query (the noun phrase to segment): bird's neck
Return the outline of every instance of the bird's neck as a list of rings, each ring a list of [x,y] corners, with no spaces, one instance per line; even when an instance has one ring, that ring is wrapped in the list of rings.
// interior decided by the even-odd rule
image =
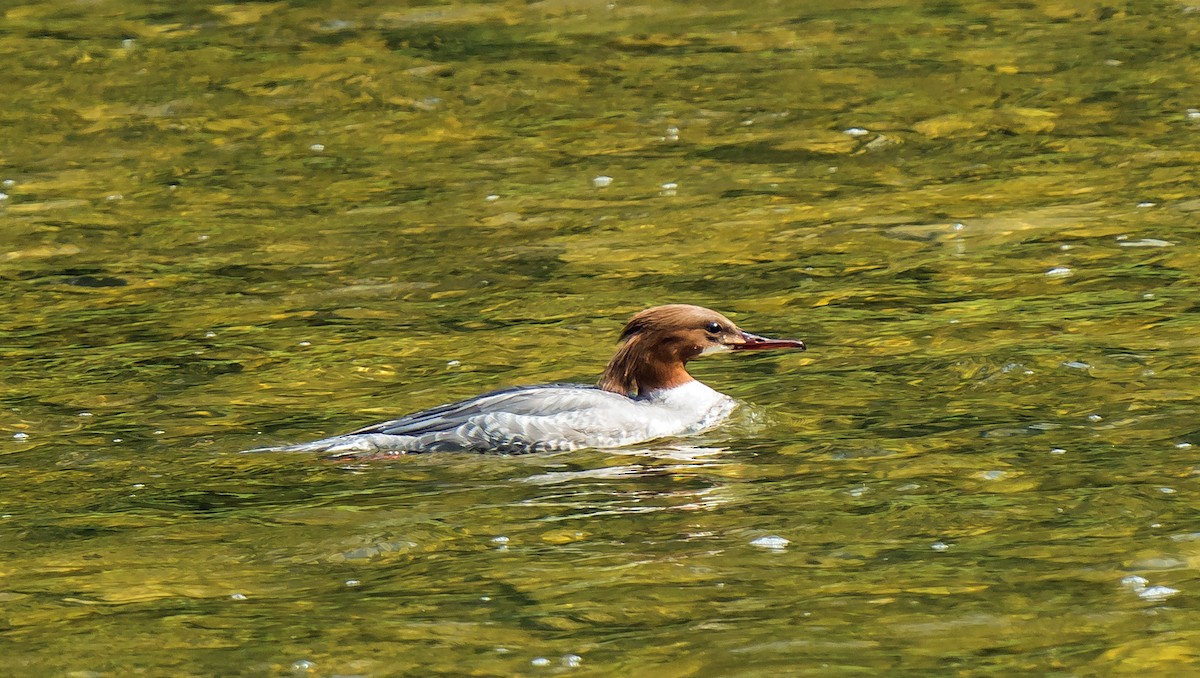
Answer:
[[[635,335],[625,342],[608,364],[599,382],[600,389],[631,397],[644,397],[653,392],[673,388],[695,380],[685,369],[685,360],[668,345],[648,343],[644,337]]]

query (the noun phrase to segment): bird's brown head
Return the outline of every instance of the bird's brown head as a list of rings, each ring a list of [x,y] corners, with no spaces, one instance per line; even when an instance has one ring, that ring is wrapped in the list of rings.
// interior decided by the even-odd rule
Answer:
[[[692,380],[684,366],[690,360],[699,356],[719,352],[792,348],[805,350],[804,342],[798,340],[765,338],[745,332],[723,315],[703,307],[681,303],[650,308],[635,314],[626,324],[620,336],[622,345],[606,369],[600,383],[600,388],[627,395],[642,395],[652,391],[677,386]]]

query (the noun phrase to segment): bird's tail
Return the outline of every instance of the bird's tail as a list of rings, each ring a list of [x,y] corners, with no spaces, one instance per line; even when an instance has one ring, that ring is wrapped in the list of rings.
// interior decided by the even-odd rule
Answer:
[[[272,446],[244,450],[243,453],[278,452],[324,453],[329,458],[361,457],[387,450],[396,453],[404,453],[403,449],[392,449],[376,440],[377,436],[356,434],[331,437],[310,442],[290,445]]]

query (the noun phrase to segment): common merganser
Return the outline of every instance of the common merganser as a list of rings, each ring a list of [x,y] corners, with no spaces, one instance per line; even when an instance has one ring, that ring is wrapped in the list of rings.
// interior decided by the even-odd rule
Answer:
[[[796,348],[805,351],[805,344],[800,340],[763,338],[743,331],[716,311],[694,305],[676,304],[648,308],[632,316],[620,334],[620,346],[596,386],[558,383],[507,388],[416,413],[337,436],[302,444],[258,449],[253,451],[325,452],[335,456],[453,451],[467,451],[511,454],[625,446],[663,437],[694,434],[726,420],[737,402],[694,379],[685,369],[686,362],[699,356],[730,351]]]

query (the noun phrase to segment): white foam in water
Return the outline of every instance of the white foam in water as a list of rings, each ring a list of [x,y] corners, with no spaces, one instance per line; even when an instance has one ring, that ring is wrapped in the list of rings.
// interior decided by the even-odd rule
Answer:
[[[1174,243],[1160,239],[1150,238],[1143,238],[1138,240],[1118,242],[1119,246],[1126,247],[1169,247],[1174,245]]]
[[[533,658],[530,663],[534,666],[541,667],[547,666],[551,663],[549,659],[542,657]]]
[[[779,550],[784,548],[790,544],[790,540],[776,535],[768,535],[752,540],[750,544],[762,548]]]
[[[1165,586],[1152,586],[1140,591],[1138,594],[1139,597],[1146,600],[1155,600],[1153,601],[1163,600],[1180,592],[1180,590]]]
[[[843,134],[856,138],[868,135],[870,132],[863,128],[856,127],[852,127],[843,131]]]
[[[608,186],[612,184],[613,178],[609,176],[603,175],[593,177],[592,181],[592,185],[597,188],[603,188]]]
[[[944,552],[950,549],[950,545],[944,543],[939,541],[930,545],[931,549],[938,552]]]
[[[1149,583],[1146,578],[1136,575],[1129,575],[1123,578],[1119,581],[1122,585],[1137,591],[1143,590]]]
[[[1044,274],[1048,277],[1066,277],[1072,275],[1073,271],[1068,267],[1056,267],[1049,270]]]
[[[561,657],[561,662],[564,667],[571,668],[578,668],[582,663],[582,657],[574,654],[568,654]]]

